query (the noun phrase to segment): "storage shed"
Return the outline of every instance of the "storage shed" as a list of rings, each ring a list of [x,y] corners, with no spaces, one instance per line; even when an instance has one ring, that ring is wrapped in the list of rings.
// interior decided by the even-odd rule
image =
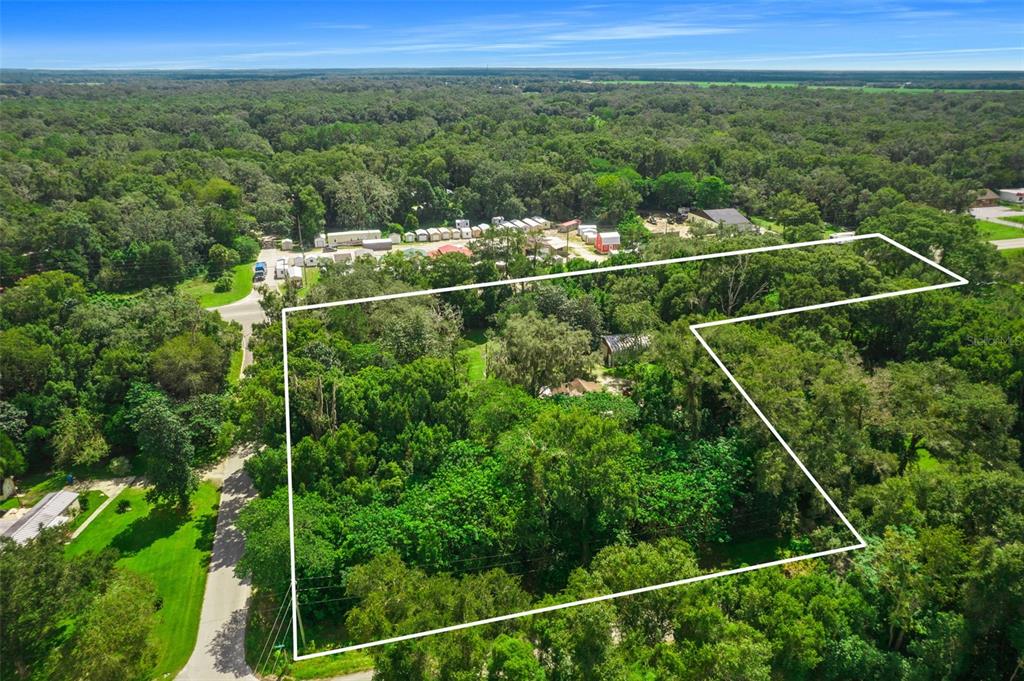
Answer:
[[[600,253],[606,254],[612,252],[618,251],[621,246],[621,238],[618,232],[597,232],[594,243],[595,249]]]
[[[600,349],[605,366],[610,367],[622,362],[634,359],[642,352],[650,346],[650,337],[646,335],[634,334],[622,334],[620,335],[606,335],[601,337]]]

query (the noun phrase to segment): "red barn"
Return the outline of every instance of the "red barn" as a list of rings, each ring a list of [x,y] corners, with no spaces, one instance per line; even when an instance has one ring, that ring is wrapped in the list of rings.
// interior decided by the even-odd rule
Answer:
[[[615,252],[619,250],[621,245],[621,239],[618,232],[598,232],[595,241],[595,247],[598,252],[606,254],[610,252]]]

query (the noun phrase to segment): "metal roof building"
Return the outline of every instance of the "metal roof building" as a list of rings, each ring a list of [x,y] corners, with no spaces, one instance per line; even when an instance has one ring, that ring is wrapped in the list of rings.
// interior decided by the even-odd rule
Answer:
[[[72,514],[78,509],[78,493],[63,490],[49,493],[28,512],[2,531],[1,536],[8,537],[19,543],[24,543],[34,538],[44,529],[61,525],[69,521]]]

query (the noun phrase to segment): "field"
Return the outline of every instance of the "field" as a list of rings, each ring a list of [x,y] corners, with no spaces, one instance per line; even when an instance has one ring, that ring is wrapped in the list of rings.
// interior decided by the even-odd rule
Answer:
[[[233,269],[233,284],[231,290],[224,292],[214,292],[214,282],[208,280],[203,276],[196,277],[181,284],[180,291],[184,294],[197,300],[203,308],[217,307],[241,300],[251,292],[253,286],[252,275],[252,267],[254,262],[237,265]]]
[[[215,523],[219,491],[212,483],[203,483],[193,495],[190,515],[183,516],[172,510],[155,507],[145,499],[145,489],[129,488],[122,492],[84,532],[67,547],[67,555],[72,556],[111,547],[122,553],[118,565],[151,578],[163,600],[155,633],[159,654],[153,678],[176,673],[187,661],[195,644]],[[130,501],[130,509],[123,513],[116,511],[122,501]]]
[[[1018,228],[978,219],[977,224],[979,233],[985,240],[998,240],[1024,237],[1024,227]]]

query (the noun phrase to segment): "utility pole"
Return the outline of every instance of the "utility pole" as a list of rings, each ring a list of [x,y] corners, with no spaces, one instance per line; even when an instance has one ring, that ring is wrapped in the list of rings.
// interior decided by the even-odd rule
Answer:
[[[301,222],[298,215],[297,204],[298,198],[297,194],[292,194],[293,205],[293,209],[300,248],[300,254],[302,258],[301,268],[303,288],[307,285],[305,254],[305,249],[301,229]]]

